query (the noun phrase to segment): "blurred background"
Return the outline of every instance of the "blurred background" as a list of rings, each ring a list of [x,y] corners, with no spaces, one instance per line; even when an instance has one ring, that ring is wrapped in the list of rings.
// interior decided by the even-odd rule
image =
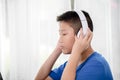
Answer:
[[[0,0],[0,71],[4,80],[34,80],[34,78],[38,71],[40,67],[47,58],[49,56],[56,45],[57,41],[59,37],[58,32],[59,25],[56,21],[56,17],[62,13],[66,11],[75,9],[87,11],[90,15],[93,21],[94,25],[94,36],[92,42],[93,49],[100,53],[106,58],[110,65],[114,79],[115,80],[120,80],[120,52],[120,46],[119,48],[120,42],[120,35],[119,37],[120,31],[120,0]],[[57,61],[54,67],[56,67],[68,59],[69,56],[63,55],[61,55],[59,59]]]

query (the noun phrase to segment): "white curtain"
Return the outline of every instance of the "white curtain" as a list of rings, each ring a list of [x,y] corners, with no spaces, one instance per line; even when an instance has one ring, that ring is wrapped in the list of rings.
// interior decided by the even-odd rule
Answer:
[[[9,49],[10,51],[9,44],[9,40],[7,35],[7,31],[6,26],[7,28],[7,25],[6,21],[7,23],[7,18],[6,13],[7,15],[6,10],[6,6],[5,8],[6,4],[5,6],[6,2],[4,0],[0,0],[0,72],[3,74],[1,75],[7,78],[7,75],[9,75],[8,71],[10,66],[9,63],[10,65],[10,58],[9,51],[10,53]]]
[[[40,67],[42,63],[47,57],[53,49],[54,48],[57,41],[58,35],[58,26],[56,20],[57,15],[61,14],[62,13],[67,10],[70,10],[70,1],[68,0],[0,0],[0,31],[1,29],[0,38],[0,67],[2,75],[4,79],[5,80],[33,80]],[[59,62],[63,61],[61,60],[62,61],[57,61]]]
[[[112,71],[114,75],[114,80],[119,80],[120,78],[120,69],[119,71],[120,62],[119,55],[120,57],[119,51],[120,39],[119,35],[120,33],[120,22],[119,24],[120,18],[120,4],[119,0],[0,0],[0,72],[1,72],[4,79],[5,80],[34,80],[34,78],[37,72],[42,64],[47,58],[50,54],[54,48],[58,39],[58,24],[56,21],[56,16],[57,16],[65,11],[70,10],[71,10],[71,5],[70,1],[74,2],[74,4],[75,8],[85,10],[89,12],[92,19],[94,23],[94,37],[92,43],[93,46],[96,51],[101,52],[106,58],[110,64]],[[68,57],[62,55],[58,60],[55,65],[54,67],[58,66],[65,61]]]

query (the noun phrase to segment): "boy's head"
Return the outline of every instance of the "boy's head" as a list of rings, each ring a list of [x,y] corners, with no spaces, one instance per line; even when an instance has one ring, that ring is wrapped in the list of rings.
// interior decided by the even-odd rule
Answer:
[[[61,15],[57,17],[57,21],[60,22],[60,30],[59,28],[60,36],[60,41],[63,53],[70,53],[72,49],[73,43],[74,45],[74,40],[75,40],[74,36],[77,35],[78,32],[82,26],[79,16],[75,11],[68,11],[66,12]],[[88,13],[84,11],[82,11],[86,18],[88,24],[88,28],[89,27],[92,32],[93,30],[93,24],[91,19]]]
[[[63,21],[69,24],[74,30],[74,31],[76,35],[82,26],[79,16],[75,11],[68,11],[66,12],[61,15],[57,17],[57,21],[59,22]],[[93,30],[93,24],[91,19],[88,13],[84,11],[82,11],[85,16],[88,23],[88,27],[89,27],[92,32]]]

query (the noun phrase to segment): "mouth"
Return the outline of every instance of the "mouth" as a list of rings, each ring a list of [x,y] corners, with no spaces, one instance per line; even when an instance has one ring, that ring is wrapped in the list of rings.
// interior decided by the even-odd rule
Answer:
[[[66,49],[63,45],[61,48],[62,52],[66,52]]]
[[[64,46],[60,46],[61,49],[64,49]]]

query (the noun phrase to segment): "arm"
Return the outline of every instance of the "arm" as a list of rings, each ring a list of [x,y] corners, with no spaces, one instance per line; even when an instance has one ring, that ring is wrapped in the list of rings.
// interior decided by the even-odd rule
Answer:
[[[61,80],[75,80],[76,73],[76,69],[80,60],[81,53],[87,48],[88,48],[89,45],[91,41],[92,37],[92,33],[88,28],[88,31],[85,37],[82,32],[82,28],[80,32],[81,32],[81,34],[79,38],[78,39],[75,35],[75,43],[74,43],[72,51],[70,57],[66,66],[63,72],[63,74]]]
[[[53,80],[49,77],[48,76],[55,62],[60,55],[62,51],[61,50],[58,44],[57,46],[50,56],[48,58],[44,63],[40,69],[38,73],[35,78],[35,80]]]

